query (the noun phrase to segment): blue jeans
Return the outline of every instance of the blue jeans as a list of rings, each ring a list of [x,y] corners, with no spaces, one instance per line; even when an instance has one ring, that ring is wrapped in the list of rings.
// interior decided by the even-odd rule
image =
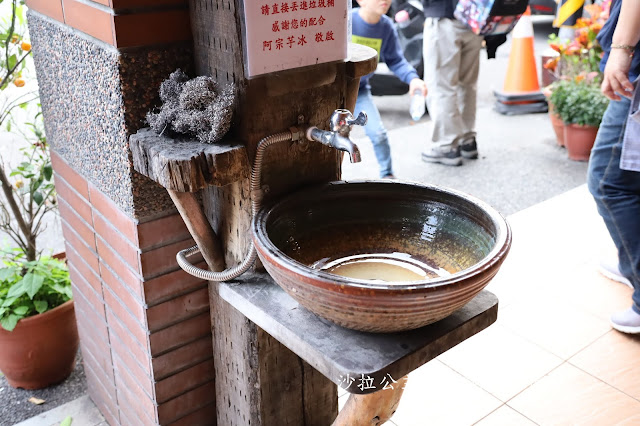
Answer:
[[[640,173],[636,172],[621,170],[619,166],[623,138],[626,121],[629,113],[630,99],[623,98],[619,101],[611,101],[603,117],[590,158],[588,172],[588,187],[596,202],[599,214],[601,215],[618,250],[620,272],[633,283],[634,291],[632,297],[634,310],[640,314]]]
[[[380,177],[384,177],[389,175],[393,175],[389,143],[386,130],[383,124],[378,110],[374,103],[370,90],[364,88],[360,88],[356,103],[354,116],[357,116],[362,111],[366,113],[368,117],[368,121],[364,128],[367,136],[369,137],[373,145],[374,150],[380,169]]]

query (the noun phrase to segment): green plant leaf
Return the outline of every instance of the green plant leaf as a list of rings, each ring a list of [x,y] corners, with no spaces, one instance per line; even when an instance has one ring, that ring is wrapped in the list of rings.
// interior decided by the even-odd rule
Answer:
[[[43,167],[43,173],[45,180],[50,181],[52,177],[52,166],[49,164],[48,164]]]
[[[48,302],[45,300],[35,300],[34,303],[34,305],[38,313],[42,313],[47,311],[48,307]]]
[[[41,205],[44,200],[42,193],[38,191],[37,191],[33,193],[33,199],[36,203],[37,205]]]
[[[20,318],[15,315],[11,315],[4,317],[0,319],[0,324],[4,329],[8,331],[12,331],[16,327],[17,323]]]
[[[7,300],[11,298],[17,298],[27,293],[27,290],[25,285],[24,278],[23,279],[14,284],[9,290],[8,294],[7,295]],[[5,305],[3,304],[3,306],[7,306]]]
[[[18,307],[13,310],[14,314],[21,316],[23,316],[29,311],[29,307],[24,305]]]
[[[9,297],[3,302],[2,307],[10,307],[17,299],[17,297]]]
[[[26,291],[26,292],[30,299],[32,299],[42,286],[44,282],[44,278],[42,275],[38,275],[31,273],[27,273],[23,278],[22,282]]]
[[[72,418],[71,416],[67,416],[60,424],[60,426],[71,426],[72,422]]]
[[[8,267],[0,269],[0,281],[6,281],[8,280],[15,275],[17,271],[17,267]]]
[[[14,54],[8,58],[8,67],[9,69],[13,68],[16,64],[18,59],[16,55]]]

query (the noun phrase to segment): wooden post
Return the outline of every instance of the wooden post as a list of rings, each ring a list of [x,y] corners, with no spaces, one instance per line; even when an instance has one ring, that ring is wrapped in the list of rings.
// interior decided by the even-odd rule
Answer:
[[[244,75],[242,0],[220,0],[212,8],[210,0],[190,0],[191,20],[194,35],[196,71],[200,75],[211,75],[221,84],[233,82],[238,89],[237,107],[231,134],[245,145],[248,158],[252,163],[258,142],[264,137],[284,131],[300,122],[324,128],[334,109],[354,107],[360,75],[374,71],[377,58],[370,51],[361,66],[350,65],[346,62],[321,64],[262,76],[249,80]],[[219,425],[330,425],[337,414],[337,390],[334,384],[220,298],[217,292],[217,285],[212,283],[210,287],[211,318],[214,329],[214,352]],[[265,193],[265,202],[305,186],[339,179],[341,171],[340,164],[342,156],[338,151],[314,142],[279,143],[270,147],[264,158],[262,182]],[[204,212],[223,243],[227,267],[237,264],[247,252],[251,241],[250,222],[250,199],[248,178],[227,186],[207,189],[203,195]]]
[[[399,380],[387,389],[383,389],[373,393],[364,395],[352,394],[334,422],[333,421],[332,426],[375,426],[382,425],[391,418],[397,409],[407,381],[408,376],[405,376]]]

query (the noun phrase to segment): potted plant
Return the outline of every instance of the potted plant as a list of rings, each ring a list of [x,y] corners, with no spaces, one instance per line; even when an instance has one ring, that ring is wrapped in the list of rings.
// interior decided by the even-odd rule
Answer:
[[[564,123],[559,115],[555,106],[558,103],[562,103],[565,101],[567,93],[565,85],[561,85],[558,80],[545,88],[545,96],[547,97],[549,118],[556,137],[557,144],[560,146],[564,146]]]
[[[545,62],[544,69],[552,73],[554,82],[543,89],[548,99],[550,120],[554,130],[558,144],[564,146],[564,126],[555,106],[555,102],[566,96],[566,92],[552,97],[552,93],[558,88],[567,88],[565,84],[559,83],[564,80],[571,80],[584,78],[593,79],[600,74],[599,65],[602,54],[602,49],[596,38],[608,16],[608,6],[604,7],[599,4],[585,5],[588,16],[577,20],[574,39],[561,41],[557,35],[551,34],[548,41],[550,48],[556,52],[556,56],[551,58]]]
[[[572,80],[564,80],[559,83],[551,96],[554,103],[554,108],[564,122],[564,142],[570,159],[578,161],[587,161],[601,121],[608,104],[608,99],[601,93],[598,79],[577,78]]]
[[[78,338],[69,275],[65,263],[43,254],[37,245],[37,237],[44,230],[42,218],[57,207],[50,158],[35,92],[27,92],[23,75],[31,46],[21,35],[24,22],[22,0],[11,0],[12,15],[3,23],[0,46],[3,55],[0,72],[0,90],[3,100],[0,104],[0,125],[10,131],[12,124],[20,129],[28,142],[22,150],[22,161],[16,165],[0,162],[0,185],[4,198],[0,204],[0,228],[13,242],[16,247],[1,251],[0,274],[0,369],[12,386],[32,389],[44,387],[64,380],[72,371],[78,346]],[[28,111],[37,108],[33,123],[18,123],[13,120],[15,111]]]

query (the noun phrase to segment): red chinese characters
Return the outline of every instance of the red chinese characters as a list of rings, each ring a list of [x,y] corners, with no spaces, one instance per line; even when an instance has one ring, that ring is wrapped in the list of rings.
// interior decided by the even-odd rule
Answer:
[[[322,14],[308,17],[300,16],[300,11],[311,11],[319,9],[333,8],[335,5],[334,0],[297,0],[260,5],[260,11],[262,16],[282,15],[297,12],[296,17],[285,18],[272,21],[271,28],[271,33],[294,33],[291,35],[283,34],[283,37],[276,38],[275,40],[263,40],[262,51],[280,51],[284,49],[292,49],[298,46],[303,46],[307,45],[311,42],[322,43],[329,41],[335,41],[333,31],[319,31],[309,34],[294,34],[296,30],[306,29],[310,27],[320,27],[326,24],[327,20]]]
[[[260,5],[261,14],[266,16],[270,15],[293,12],[300,10],[307,10],[321,8],[331,8],[335,7],[335,0],[303,0],[299,2],[295,1],[278,3],[274,3],[271,5]]]
[[[309,42],[304,34],[296,36],[292,35],[287,37],[286,40],[282,38],[278,38],[275,40],[267,40],[263,41],[263,51],[272,51],[272,46],[274,50],[282,50],[285,46],[290,49],[296,46],[306,46]],[[329,41],[335,41],[333,31],[328,31],[326,32],[321,32],[315,33],[314,38],[315,43],[321,43]]]

